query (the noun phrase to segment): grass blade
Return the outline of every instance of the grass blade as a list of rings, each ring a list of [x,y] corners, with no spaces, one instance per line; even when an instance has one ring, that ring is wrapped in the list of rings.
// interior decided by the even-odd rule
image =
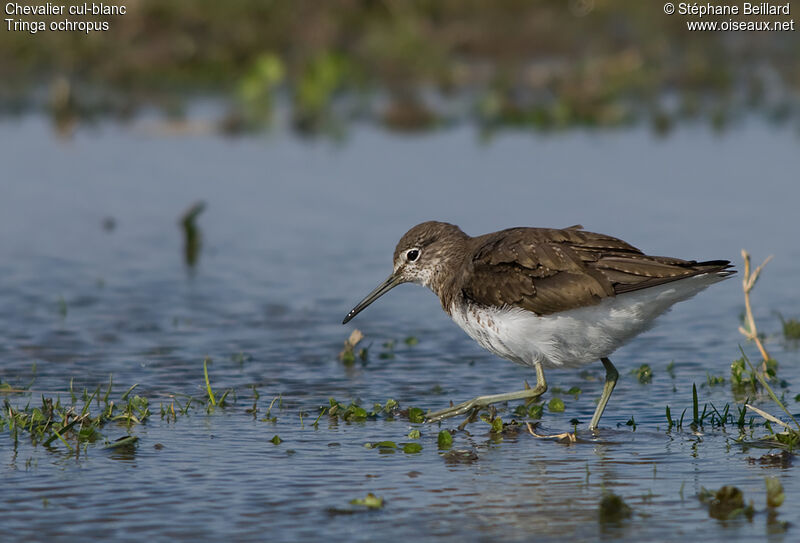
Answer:
[[[215,397],[212,389],[210,383],[207,368],[207,364],[209,360],[207,357],[204,361],[204,374],[206,387],[208,396],[213,407],[217,405]]]

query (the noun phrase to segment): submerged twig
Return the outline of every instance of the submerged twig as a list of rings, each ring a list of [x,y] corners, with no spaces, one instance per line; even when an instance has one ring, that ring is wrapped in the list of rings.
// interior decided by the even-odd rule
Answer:
[[[744,261],[744,271],[742,283],[745,301],[745,307],[746,311],[745,316],[747,328],[740,326],[739,331],[749,340],[754,341],[759,350],[762,357],[761,372],[766,374],[767,370],[767,361],[771,358],[758,335],[750,300],[750,292],[754,287],[759,275],[766,264],[773,258],[770,254],[751,274],[750,254],[743,248],[741,253]]]

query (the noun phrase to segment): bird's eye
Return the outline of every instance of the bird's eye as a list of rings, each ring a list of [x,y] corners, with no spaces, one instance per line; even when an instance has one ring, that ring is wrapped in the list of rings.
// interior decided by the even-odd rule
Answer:
[[[406,255],[407,259],[407,260],[412,262],[416,260],[418,258],[419,254],[419,250],[417,249],[413,249],[408,251]]]

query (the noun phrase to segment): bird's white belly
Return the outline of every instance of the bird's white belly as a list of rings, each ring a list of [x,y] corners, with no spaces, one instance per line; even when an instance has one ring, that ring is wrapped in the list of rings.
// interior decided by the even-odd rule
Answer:
[[[575,368],[591,363],[609,355],[635,336],[651,327],[655,319],[676,303],[691,297],[711,284],[724,279],[714,274],[705,274],[605,299],[595,305],[542,316],[514,307],[496,308],[464,303],[451,307],[451,316],[456,323],[483,347],[497,355],[523,365],[531,366],[538,362],[549,368]]]

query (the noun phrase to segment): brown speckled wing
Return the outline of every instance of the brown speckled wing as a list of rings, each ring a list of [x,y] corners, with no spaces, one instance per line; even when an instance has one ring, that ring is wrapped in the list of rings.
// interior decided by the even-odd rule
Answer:
[[[545,315],[598,303],[604,298],[657,285],[698,274],[726,270],[730,264],[726,261],[696,262],[673,258],[648,256],[626,242],[610,236],[579,230],[572,227],[568,229],[515,228],[472,239],[472,258],[465,263],[461,285],[462,294],[470,300],[485,305],[520,307],[541,315]]]

